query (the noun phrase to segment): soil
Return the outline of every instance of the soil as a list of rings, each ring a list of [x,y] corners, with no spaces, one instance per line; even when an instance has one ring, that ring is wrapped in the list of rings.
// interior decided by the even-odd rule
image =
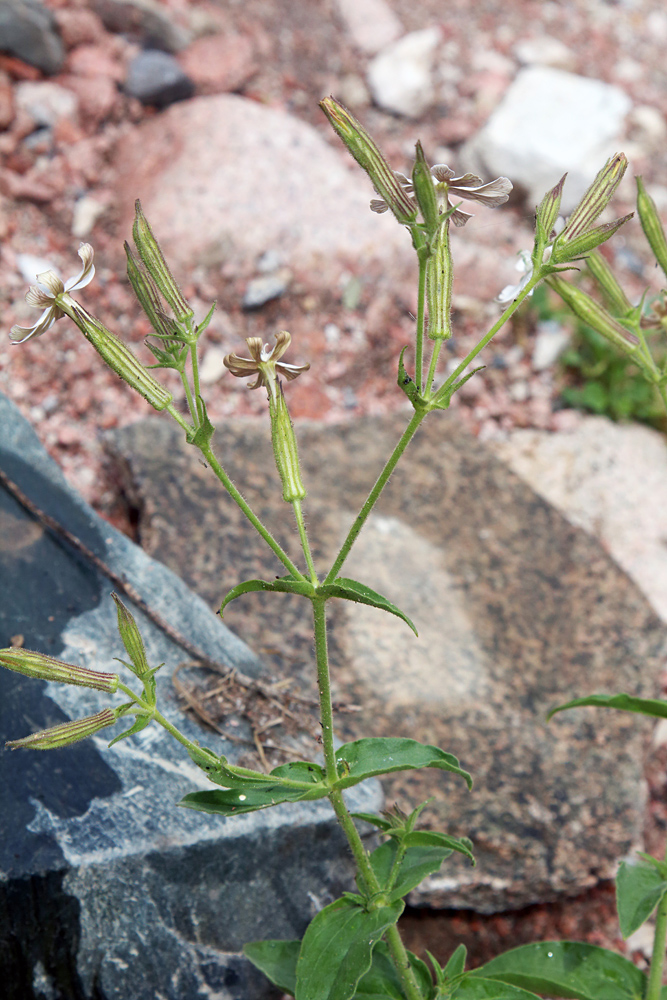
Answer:
[[[570,49],[570,70],[625,87],[635,104],[667,115],[665,51],[667,19],[651,0],[551,2],[512,0],[508,3],[428,0],[394,1],[391,5],[408,31],[440,24],[450,60],[449,86],[440,102],[416,122],[381,111],[364,98],[364,75],[368,59],[351,43],[332,0],[230,0],[226,3],[168,0],[161,5],[178,24],[189,24],[195,14],[210,32],[232,30],[252,41],[256,69],[238,92],[303,118],[334,142],[316,104],[325,94],[357,95],[355,111],[397,169],[406,169],[417,137],[430,157],[457,164],[460,145],[481,126],[501,97],[516,68],[515,45],[522,40],[554,35]],[[51,259],[67,275],[76,271],[78,238],[71,234],[76,202],[83,193],[93,195],[103,208],[89,238],[96,249],[97,280],[85,290],[85,305],[149,361],[141,340],[149,331],[133,301],[124,275],[111,268],[121,241],[115,191],[114,150],[119,138],[160,112],[126,95],[115,83],[107,106],[44,130],[12,106],[12,93],[19,82],[45,77],[13,56],[0,56],[0,178],[0,297],[5,327],[26,321],[25,282],[17,266],[17,254],[28,253]],[[318,297],[299,295],[299,288],[252,314],[241,308],[242,273],[221,274],[203,265],[184,285],[185,294],[201,304],[216,299],[226,322],[214,329],[208,342],[216,346],[255,335],[269,341],[280,327],[319,340],[324,389],[298,390],[292,398],[293,415],[336,420],[388,412],[404,402],[395,387],[396,355],[412,332],[411,296],[375,296],[371,284],[362,285],[356,301],[345,300],[339,288]],[[103,432],[154,412],[109,372],[66,319],[41,338],[17,347],[0,340],[0,387],[31,422],[72,483],[102,515],[132,535],[132,513],[104,456]],[[621,950],[611,887],[606,884],[578,899],[485,918],[472,913],[409,911],[403,922],[410,948],[428,948],[441,960],[463,940],[475,965],[511,945],[542,938],[574,937]],[[565,430],[578,422],[577,413],[562,406],[561,391],[567,376],[555,368],[536,372],[531,363],[538,314],[530,306],[485,355],[486,367],[453,401],[461,417],[473,431],[488,439],[521,427]],[[46,0],[60,23],[69,53],[65,70],[53,81],[74,90],[89,87],[90,47],[101,75],[115,80],[138,49],[137,42],[106,30],[84,0]],[[656,280],[637,225],[617,238],[608,253],[631,297]],[[460,356],[475,343],[480,328],[498,308],[478,300],[478,288],[455,288],[455,333],[449,352]],[[647,763],[650,796],[646,836],[646,850],[662,851],[667,818],[664,748],[658,748]],[[505,240],[510,254],[521,248],[532,225],[532,209],[517,196],[489,226],[488,241]],[[226,378],[211,387],[211,418],[259,412],[262,401]],[[634,167],[655,190],[665,183],[664,156],[650,156],[630,131]],[[615,206],[619,216],[632,209],[633,187],[628,178]],[[322,331],[341,330],[346,349],[321,347]],[[635,949],[631,957],[645,963],[645,952]]]

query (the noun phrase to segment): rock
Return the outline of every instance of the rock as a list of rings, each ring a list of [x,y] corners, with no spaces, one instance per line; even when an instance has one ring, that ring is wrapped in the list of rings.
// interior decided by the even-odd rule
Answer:
[[[97,220],[106,210],[108,206],[108,200],[102,201],[91,195],[84,195],[76,201],[74,207],[71,228],[72,234],[80,239],[87,237],[91,232]]]
[[[115,1000],[275,998],[276,994],[238,953],[245,940],[260,937],[293,938],[301,933],[315,909],[351,885],[350,858],[329,812],[320,802],[254,813],[231,821],[175,807],[184,792],[209,785],[179,745],[153,726],[107,751],[107,738],[82,742],[53,754],[0,749],[0,943],[4,996],[9,1000],[40,996]],[[125,655],[119,642],[110,591],[117,588],[88,560],[42,526],[2,487],[0,491],[0,647],[21,633],[26,647],[102,669],[120,669],[111,657]],[[23,417],[0,395],[0,466],[32,500],[77,536],[178,629],[194,635],[208,655],[257,677],[265,669],[248,647],[227,630],[183,582],[95,514],[68,486]],[[3,669],[0,673],[0,740],[14,738],[46,726],[95,712],[109,702],[100,692],[41,683]],[[134,606],[151,663],[166,662],[157,679],[161,711],[188,736],[237,761],[240,747],[203,728],[180,710],[170,678],[175,666],[189,656]],[[354,808],[375,809],[381,804],[373,782],[354,798]],[[242,719],[235,732],[243,738],[250,735]]]
[[[158,50],[146,50],[141,52],[130,62],[124,88],[127,94],[138,99],[144,104],[163,108],[175,102],[188,99],[194,92],[194,85],[173,56]]]
[[[288,288],[292,275],[288,269],[284,268],[271,273],[264,274],[252,279],[246,287],[242,302],[244,309],[250,310],[259,308],[268,302],[284,295]]]
[[[36,0],[4,0],[0,5],[0,50],[11,54],[49,75],[57,73],[63,65],[65,53],[53,14]]]
[[[394,113],[416,118],[425,112],[435,99],[433,68],[436,52],[441,40],[440,28],[433,27],[409,33],[385,48],[373,59],[368,69],[368,80],[373,99],[378,106]]]
[[[537,332],[532,355],[532,366],[535,371],[543,371],[553,366],[570,342],[570,333],[558,321],[548,320],[538,323]]]
[[[76,97],[71,91],[60,85],[50,81],[32,82],[27,81],[16,84],[15,91],[16,106],[29,114],[37,126],[54,126],[58,120],[63,118],[75,120],[78,112],[78,102]]]
[[[78,99],[80,117],[84,123],[94,126],[102,122],[111,114],[119,94],[116,84],[112,78],[102,75],[86,76],[71,76],[61,77],[64,85],[75,94]]]
[[[34,284],[37,279],[37,275],[48,270],[52,270],[59,274],[59,269],[47,258],[38,257],[34,255],[25,253],[20,253],[16,255],[16,262],[20,272],[25,282],[29,284]]]
[[[583,416],[571,433],[552,434],[528,430],[514,430],[505,441],[495,443],[496,453],[541,496],[550,502],[573,524],[596,537],[638,585],[661,618],[667,622],[667,556],[664,540],[667,536],[667,512],[664,499],[667,494],[667,450],[663,434],[639,424],[616,424],[601,416]]]
[[[284,113],[235,95],[195,98],[186,105],[176,105],[136,129],[119,143],[116,162],[119,178],[119,203],[124,210],[123,231],[131,232],[134,201],[138,196],[171,264],[190,269],[207,256],[214,260],[218,247],[225,247],[224,255],[254,268],[258,247],[279,247],[287,266],[308,269],[327,285],[337,258],[382,262],[383,268],[413,266],[409,237],[389,215],[377,216],[368,209],[373,187],[361,171],[346,164],[344,152],[332,148],[311,126]]]
[[[565,70],[572,69],[574,60],[573,53],[565,44],[555,37],[545,35],[521,40],[513,48],[513,52],[520,64],[527,66],[536,65],[549,66]]]
[[[200,38],[195,41],[179,54],[178,60],[183,70],[192,81],[198,94],[212,94],[229,92],[239,90],[257,71],[253,41],[246,35],[233,33],[225,34],[221,33]]]
[[[419,640],[398,620],[371,609],[340,602],[332,606],[331,642],[335,698],[361,706],[359,713],[338,715],[337,726],[346,739],[391,733],[433,742],[456,754],[476,779],[470,795],[459,782],[421,771],[384,780],[386,796],[407,811],[432,794],[435,798],[423,819],[451,833],[471,835],[479,863],[474,870],[453,861],[411,898],[415,903],[492,912],[579,892],[614,875],[617,863],[641,838],[644,802],[642,761],[650,730],[649,722],[619,713],[570,712],[545,725],[546,710],[575,696],[605,689],[657,696],[667,633],[636,587],[593,538],[564,519],[446,414],[421,428],[343,570],[382,592],[417,622]],[[138,527],[143,545],[179,572],[213,606],[225,588],[247,578],[272,578],[279,569],[232,508],[222,514],[218,497],[170,427],[153,419],[113,433],[113,446],[141,514]],[[317,567],[327,566],[408,418],[393,417],[325,427],[314,423],[296,425],[307,493],[305,507]],[[271,649],[276,666],[305,692],[312,690],[312,639],[306,603],[258,593],[231,604],[224,618],[259,648]],[[225,467],[251,504],[260,502],[263,516],[293,553],[294,535],[285,516],[266,422],[226,421],[224,427]]]
[[[200,381],[203,385],[211,385],[218,381],[227,370],[224,364],[224,358],[227,352],[221,348],[214,345],[207,348],[203,356],[199,371]]]
[[[525,189],[531,203],[536,204],[567,170],[568,176],[563,195],[562,208],[565,213],[572,210],[610,154],[616,151],[631,104],[630,98],[618,87],[553,68],[536,66],[521,70],[487,123],[464,147],[461,161],[491,176],[505,175]]]
[[[403,33],[402,24],[386,0],[337,0],[338,13],[355,45],[365,53],[373,55],[400,37]]]
[[[80,77],[89,78],[105,77],[118,83],[124,80],[126,73],[125,68],[119,60],[118,55],[107,46],[95,44],[79,46],[70,52],[67,59],[67,68],[73,74]]]
[[[62,39],[67,49],[71,49],[82,45],[103,43],[105,39],[105,33],[104,26],[99,16],[92,11],[81,7],[73,9],[63,8],[54,11],[54,16]]]
[[[14,94],[11,80],[8,74],[0,70],[0,130],[5,130],[10,126],[15,116],[15,111]]]
[[[165,5],[152,0],[92,0],[91,6],[101,19],[105,27],[110,31],[122,34],[150,49],[157,49],[174,53],[186,46],[190,40],[189,32],[172,20]]]

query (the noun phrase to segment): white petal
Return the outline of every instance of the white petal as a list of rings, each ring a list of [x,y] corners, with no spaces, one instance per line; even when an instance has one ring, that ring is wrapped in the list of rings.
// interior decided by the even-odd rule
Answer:
[[[51,298],[55,298],[57,295],[62,293],[65,289],[62,281],[54,271],[50,270],[37,275],[37,280],[50,294]]]
[[[45,309],[42,315],[35,325],[31,327],[22,327],[15,324],[10,331],[10,338],[15,343],[21,343],[38,336],[47,331],[57,319],[61,318],[64,314],[54,306],[50,306],[49,308]]]
[[[92,280],[95,274],[95,268],[93,263],[94,251],[91,245],[86,243],[81,243],[78,254],[82,261],[83,265],[79,274],[71,278],[65,283],[64,290],[69,291],[82,288],[88,285]]]
[[[53,295],[49,292],[39,285],[32,285],[26,294],[25,299],[28,305],[34,308],[48,308],[53,305]]]

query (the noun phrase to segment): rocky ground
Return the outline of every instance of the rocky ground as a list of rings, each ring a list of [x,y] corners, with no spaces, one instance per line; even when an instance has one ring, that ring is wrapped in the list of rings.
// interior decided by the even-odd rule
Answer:
[[[149,360],[141,341],[149,331],[132,300],[117,251],[127,233],[127,204],[122,203],[116,151],[175,100],[192,101],[203,95],[234,93],[308,123],[334,148],[339,148],[316,104],[333,92],[365,123],[397,169],[408,169],[415,139],[420,137],[429,158],[466,169],[461,152],[498,105],[521,65],[550,65],[621,87],[632,103],[621,137],[634,173],[641,173],[660,208],[667,208],[665,157],[667,101],[667,14],[651,0],[481,3],[429,0],[321,0],[198,2],[183,0],[50,0],[27,45],[19,30],[0,58],[0,298],[6,332],[13,323],[34,322],[22,299],[36,272],[54,264],[65,277],[76,272],[78,241],[90,241],[96,249],[97,280],[80,294],[87,307]],[[204,378],[214,423],[228,416],[260,413],[265,403],[222,371],[221,357],[253,334],[267,340],[282,327],[299,337],[303,357],[318,358],[317,375],[294,384],[293,415],[335,421],[386,412],[403,405],[395,386],[396,355],[411,336],[415,300],[413,277],[409,272],[387,283],[365,274],[362,261],[353,261],[331,288],[299,270],[283,273],[270,245],[257,245],[255,261],[202,259],[193,272],[178,274],[185,291],[201,307],[217,298],[219,309],[204,352]],[[27,415],[72,482],[98,511],[131,531],[127,509],[105,462],[101,433],[146,415],[150,409],[103,367],[78,332],[64,319],[43,337],[18,347],[0,339],[0,387]],[[535,310],[527,309],[483,356],[487,367],[453,401],[463,421],[484,439],[500,438],[516,427],[563,430],[576,426],[579,415],[561,404],[564,377],[539,332]],[[518,190],[508,206],[491,214],[482,210],[456,241],[462,263],[455,284],[455,336],[448,346],[451,358],[462,356],[499,313],[493,297],[512,277],[513,255],[530,244],[533,205]],[[490,925],[462,915],[461,935],[493,949],[536,935],[582,935],[612,946],[618,945],[610,893],[602,889],[596,899],[557,908],[535,908],[520,924],[505,915]],[[432,32],[420,41],[430,61],[426,97],[382,97],[382,83],[372,74],[376,53],[409,32]],[[637,226],[629,225],[607,251],[631,296],[658,285]],[[256,303],[250,309],[251,282],[264,274],[278,281],[278,295]],[[629,174],[618,192],[616,214],[632,210],[634,187]],[[428,916],[414,917],[414,934],[433,948]],[[655,775],[656,811],[662,814],[660,766]],[[25,4],[11,0],[4,8],[23,15]],[[0,19],[0,40],[10,36]]]

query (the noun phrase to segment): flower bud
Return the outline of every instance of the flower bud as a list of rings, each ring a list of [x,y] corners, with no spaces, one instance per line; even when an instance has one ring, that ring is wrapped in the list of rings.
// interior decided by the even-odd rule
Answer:
[[[431,254],[426,263],[426,281],[428,312],[428,338],[435,340],[447,340],[452,336],[451,322],[451,302],[453,271],[449,235],[449,222],[445,221],[440,227],[436,235]]]
[[[546,193],[536,211],[536,222],[537,236],[541,243],[545,243],[549,242],[557,219],[559,214],[562,195],[563,187],[567,174],[565,174],[555,186],[550,191]]]
[[[69,745],[91,736],[102,729],[112,725],[116,722],[116,715],[111,708],[106,708],[95,715],[78,720],[70,721],[33,734],[22,739],[7,742],[5,745],[11,749],[23,748],[45,750],[54,749]]]
[[[635,354],[635,346],[639,343],[638,338],[619,323],[603,307],[584,292],[558,275],[552,274],[545,281],[557,292],[574,314],[613,343],[627,354]]]
[[[558,238],[560,243],[570,243],[578,237],[589,232],[592,225],[609,203],[628,166],[627,158],[622,152],[612,157],[599,172],[579,203],[570,216],[565,227]]]
[[[637,209],[641,225],[654,255],[663,272],[667,277],[667,243],[664,231],[656,205],[645,189],[642,179],[639,175],[636,179],[637,189]]]
[[[103,359],[124,381],[138,392],[157,410],[165,409],[171,402],[173,395],[157,381],[139,361],[127,346],[78,303],[67,296],[57,298],[59,307],[70,316]]]
[[[609,302],[614,312],[618,315],[624,316],[632,310],[632,306],[621,287],[608,263],[602,255],[596,252],[591,252],[586,259],[586,263],[597,283]]]
[[[127,259],[127,274],[138,301],[156,333],[163,337],[173,337],[177,330],[176,324],[164,313],[157,286],[151,275],[140,266],[128,243],[124,243]]]
[[[284,501],[289,502],[305,498],[306,492],[301,477],[296,438],[293,426],[284,397],[282,386],[276,376],[274,381],[268,392],[272,442],[275,460],[282,484]]]
[[[412,181],[415,197],[421,211],[427,230],[431,234],[435,232],[439,223],[439,215],[438,202],[432,174],[424,155],[421,143],[417,141],[416,148],[416,158],[412,173]]]
[[[117,624],[121,639],[134,667],[134,672],[139,677],[148,672],[149,668],[146,657],[144,644],[135,619],[116,593],[112,593],[112,598],[116,604],[117,612]]]
[[[395,176],[379,149],[370,136],[352,114],[331,96],[320,102],[320,106],[334,129],[359,165],[367,172],[377,193],[383,198],[399,222],[406,224],[414,222],[417,214],[416,207],[413,201]]]
[[[632,218],[633,212],[612,222],[604,224],[565,242],[561,240],[563,233],[554,242],[550,259],[552,264],[562,264],[583,257],[606,241],[624,224]]]
[[[83,667],[70,664],[40,653],[14,647],[0,650],[0,665],[30,677],[102,690],[112,694],[117,690],[119,679],[116,674],[99,672]]]
[[[170,271],[160,247],[144,214],[139,199],[135,204],[135,218],[133,226],[133,237],[138,253],[146,268],[156,283],[162,294],[171,307],[175,317],[180,322],[185,322],[193,318],[194,312],[185,299]]]

